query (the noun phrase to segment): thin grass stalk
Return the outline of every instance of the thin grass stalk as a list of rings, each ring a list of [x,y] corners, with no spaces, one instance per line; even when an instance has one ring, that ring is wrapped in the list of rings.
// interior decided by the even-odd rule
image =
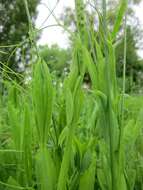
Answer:
[[[28,18],[29,30],[29,37],[32,48],[32,49],[35,48],[37,56],[38,58],[39,56],[38,49],[37,48],[35,36],[35,32],[33,26],[32,21],[29,10],[28,5],[28,4],[27,0],[23,0],[26,12],[27,18]],[[33,57],[33,52],[32,55]]]
[[[124,21],[124,50],[123,55],[124,53],[123,62],[123,81],[122,86],[121,103],[121,110],[120,115],[121,113],[120,119],[120,123],[119,140],[119,168],[121,173],[124,173],[124,167],[125,167],[123,163],[124,163],[124,149],[123,145],[124,146],[123,142],[124,130],[124,113],[125,99],[126,83],[126,65],[127,49],[127,26],[126,28],[127,22],[127,14],[125,14]]]
[[[55,17],[54,11],[51,10],[48,6],[44,4],[46,8],[47,8],[51,15],[51,17],[52,15],[55,20],[56,22],[57,23],[52,26],[58,26],[62,28],[62,30],[63,28],[65,32],[66,31],[69,35],[70,33],[70,36],[74,39],[76,39],[74,34],[69,30],[67,26],[63,26],[65,25],[61,23],[56,16]],[[42,28],[41,27],[38,31],[37,29],[37,32],[42,30],[48,27],[50,27],[50,25],[49,25],[47,26],[46,26]]]
[[[58,0],[57,0],[53,8],[50,12],[48,16],[46,18],[42,23],[39,28],[42,28],[44,25],[48,20],[57,7],[60,1]],[[44,5],[46,4],[42,3],[40,3]]]
[[[127,25],[126,27],[127,23],[127,14],[125,14],[124,21],[124,48],[123,52],[124,50],[123,54],[124,58],[123,56],[123,80],[122,87],[121,102],[121,109],[120,124],[120,132],[119,136],[120,134],[119,143],[120,159],[120,163],[122,158],[121,154],[122,156],[122,139],[123,135],[124,121],[124,111],[125,99],[126,83],[126,65],[127,49]]]
[[[124,53],[123,62],[123,79],[122,88],[122,92],[121,107],[121,128],[120,130],[122,131],[124,120],[124,109],[125,99],[126,83],[126,66],[127,50],[127,26],[126,28],[127,22],[127,14],[125,14],[124,27],[124,50],[123,55]]]
[[[27,18],[28,18],[29,30],[30,37],[34,37],[32,36],[31,35],[33,31],[33,28],[30,14],[28,6],[27,0],[23,0],[26,12]],[[30,38],[31,44],[33,44],[32,40],[34,39]]]

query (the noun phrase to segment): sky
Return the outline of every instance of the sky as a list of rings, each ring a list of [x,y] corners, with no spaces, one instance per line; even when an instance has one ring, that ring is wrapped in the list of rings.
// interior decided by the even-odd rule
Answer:
[[[42,30],[41,36],[38,42],[38,44],[43,45],[47,44],[50,46],[53,44],[57,43],[60,47],[64,48],[68,47],[69,42],[68,40],[68,36],[66,32],[64,32],[62,28],[55,26],[50,26],[52,27],[48,27]],[[44,22],[47,17],[48,17],[49,13],[49,7],[51,11],[54,8],[57,1],[58,0],[42,0],[39,6],[38,7],[38,16],[36,22],[37,29],[38,28],[42,28],[47,26],[56,24],[56,22],[52,15],[50,16],[46,22],[45,22]],[[63,12],[65,7],[69,7],[74,8],[74,0],[59,0],[59,2],[54,11],[55,16],[58,18]],[[135,10],[136,14],[140,20],[141,26],[143,30],[143,0],[139,6],[135,6]],[[140,50],[139,53],[140,56],[143,57],[143,50]],[[43,22],[45,23],[42,25]]]
[[[61,27],[57,27],[53,26],[55,27],[49,27],[45,29],[42,30],[41,38],[40,39],[38,43],[42,45],[47,44],[50,46],[53,44],[57,43],[60,47],[64,48],[68,47],[68,36],[66,32],[65,33]],[[57,0],[42,0],[42,2],[38,7],[38,17],[36,23],[37,28],[41,28],[41,23],[43,23],[46,18],[47,18],[49,14],[49,10],[48,9],[45,5],[49,5],[47,6],[52,10],[55,5]],[[69,7],[74,8],[74,0],[60,0],[54,11],[54,13],[57,18],[60,17],[60,16],[64,10],[65,7]],[[50,16],[48,20],[46,21],[42,27],[42,28],[49,25],[53,25],[57,23],[53,17],[54,16]]]

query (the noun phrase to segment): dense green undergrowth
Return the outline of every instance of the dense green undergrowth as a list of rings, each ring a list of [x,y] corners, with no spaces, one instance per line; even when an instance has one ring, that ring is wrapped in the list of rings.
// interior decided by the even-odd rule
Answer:
[[[142,138],[143,132],[143,97],[126,95],[123,87],[123,93],[119,90],[116,79],[116,69],[114,41],[119,29],[127,7],[127,1],[120,1],[119,7],[113,30],[109,32],[106,20],[106,1],[103,1],[103,13],[98,12],[99,20],[99,30],[96,37],[94,34],[92,25],[87,27],[83,1],[81,0],[75,0],[78,32],[73,38],[74,45],[72,62],[69,75],[65,79],[62,87],[54,84],[50,73],[46,63],[39,57],[33,67],[32,79],[24,88],[13,82],[4,81],[5,89],[5,93],[0,96],[0,190],[22,189],[29,190],[143,190],[143,142]],[[85,73],[89,74],[91,81],[91,86],[88,90],[83,88],[83,84]]]

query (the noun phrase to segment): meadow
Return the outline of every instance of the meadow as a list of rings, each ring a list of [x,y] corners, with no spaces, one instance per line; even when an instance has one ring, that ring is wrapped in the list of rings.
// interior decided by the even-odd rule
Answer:
[[[143,96],[137,95],[127,94],[125,82],[126,78],[126,29],[128,2],[127,0],[120,0],[113,28],[108,28],[106,0],[102,0],[102,10],[95,10],[98,17],[98,27],[95,34],[93,23],[87,22],[87,17],[83,0],[75,0],[75,9],[77,28],[76,34],[70,32],[73,44],[72,57],[72,62],[70,66],[70,71],[64,79],[62,87],[58,82],[56,86],[53,79],[46,62],[39,55],[34,36],[34,30],[30,18],[27,1],[24,0],[29,22],[29,29],[31,40],[31,52],[37,57],[31,68],[31,79],[25,84],[21,85],[14,80],[7,80],[7,74],[13,71],[9,68],[4,66],[3,75],[4,92],[0,96],[0,190],[143,190]],[[116,72],[116,61],[115,57],[116,39],[120,31],[121,26],[124,33],[124,42],[123,77],[122,88],[119,87]],[[90,79],[90,86],[86,89],[83,87],[85,82],[84,78],[87,74]],[[63,29],[68,31],[65,25]]]

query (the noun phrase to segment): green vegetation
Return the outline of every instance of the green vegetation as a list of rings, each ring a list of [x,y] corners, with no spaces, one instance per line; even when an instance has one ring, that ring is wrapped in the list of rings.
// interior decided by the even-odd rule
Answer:
[[[35,36],[31,35],[30,43],[31,41],[33,55],[31,80],[27,80],[26,84],[21,85],[14,80],[3,80],[4,90],[0,95],[0,189],[5,190],[111,190],[143,190],[143,97],[125,94],[126,86],[127,46],[127,18],[128,0],[120,0],[113,27],[109,31],[107,12],[106,0],[102,0],[102,10],[96,10],[99,22],[96,36],[94,32],[94,23],[86,23],[87,17],[83,0],[75,0],[75,11],[77,23],[77,32],[71,37],[73,45],[72,52],[72,59],[69,73],[63,77],[62,83],[55,83],[52,71],[52,67],[56,67],[56,61],[58,70],[58,63],[63,64],[58,60],[50,59],[50,57],[46,58],[45,51],[37,48],[35,41]],[[118,80],[116,74],[116,51],[115,42],[122,24],[124,30],[123,53],[122,89],[118,84]],[[86,74],[90,79],[90,85],[86,90],[84,87]],[[60,50],[56,51],[61,60],[65,61],[67,54],[63,57]],[[29,18],[29,33],[33,34],[34,29]],[[27,0],[24,0],[27,13],[29,15]],[[8,68],[2,75],[6,75],[8,71],[13,72]],[[55,52],[50,52],[50,55],[55,56]]]
[[[131,93],[137,93],[142,92],[142,85],[141,85],[143,81],[142,77],[143,73],[143,61],[138,54],[138,49],[140,49],[142,45],[142,28],[139,20],[136,16],[136,14],[134,10],[134,4],[137,4],[141,1],[128,1],[128,9],[127,14],[128,18],[127,27],[127,55],[126,82],[126,92]],[[122,32],[123,28],[122,24],[119,28],[113,30],[120,30],[116,39],[114,44],[117,46],[115,46],[116,60],[116,71],[119,83],[119,84],[122,89],[122,85],[120,85],[122,82],[123,59],[124,37],[124,33]],[[119,1],[115,0],[108,0],[107,3],[107,16],[108,28],[112,30],[115,21],[116,15],[118,9],[118,5]],[[75,12],[74,10],[68,7],[65,10],[61,16],[61,20],[63,21],[66,26],[72,29],[73,24],[74,26],[74,31],[77,32],[77,28],[76,25],[78,25]],[[96,17],[96,9],[101,7],[101,5],[102,1],[98,0],[96,0],[96,2],[94,6],[94,1],[87,1],[86,7],[90,6],[90,9],[86,9],[86,14],[88,17],[86,18],[86,22],[96,22],[95,26],[96,25],[98,24]],[[96,36],[97,34],[98,36],[98,29],[96,26],[92,29]],[[123,8],[124,9],[125,8],[125,4],[124,3]]]

